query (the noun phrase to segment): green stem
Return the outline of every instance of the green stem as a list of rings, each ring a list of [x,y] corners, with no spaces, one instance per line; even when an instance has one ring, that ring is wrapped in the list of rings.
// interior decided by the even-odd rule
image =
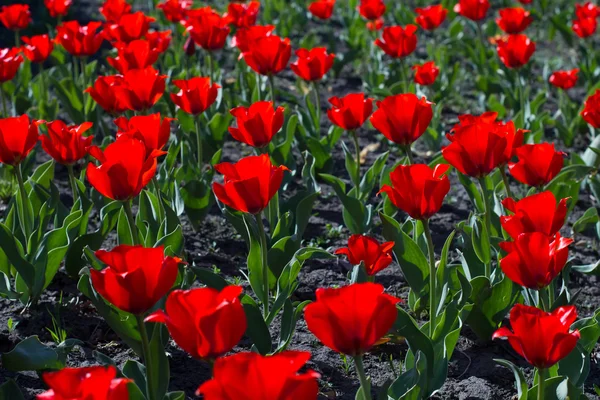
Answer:
[[[213,59],[212,54],[209,50],[206,54],[207,56],[206,58],[209,69],[209,77],[212,84],[214,81],[214,74]]]
[[[545,379],[545,369],[538,368],[538,383],[537,400],[544,400]]]
[[[408,93],[409,92],[410,84],[407,77],[404,59],[402,56],[400,59],[399,57],[400,69],[399,67],[400,70],[402,82],[403,91],[404,93]]]
[[[258,101],[261,101],[262,99],[261,86],[261,75],[258,73],[256,73],[256,86],[258,97]]]
[[[275,105],[275,90],[274,79],[274,75],[270,74],[268,77],[269,84],[270,90],[270,94],[271,100]]]
[[[78,85],[80,75],[79,68],[79,63],[77,57],[73,56],[72,61],[73,65],[73,69],[74,83],[75,87],[79,87],[79,83]]]
[[[430,291],[429,295],[430,311],[429,337],[433,339],[436,323],[437,310],[438,304],[437,306],[436,286],[437,288],[436,279],[436,273],[435,258],[434,247],[428,219],[423,220],[424,232],[427,240],[429,260],[429,279]]]
[[[152,370],[153,366],[148,336],[143,318],[143,315],[137,315],[135,316],[140,334],[142,347],[143,359],[144,364],[146,368],[146,389],[148,397],[148,400],[155,400],[155,392],[153,388],[153,380],[150,371]]]
[[[199,171],[202,171],[203,163],[203,147],[201,131],[200,124],[200,116],[197,116],[195,120],[196,135],[197,147],[197,155],[198,167]]]
[[[263,302],[263,315],[266,321],[269,314],[269,280],[268,259],[267,257],[268,253],[265,229],[262,220],[262,213],[257,213],[259,214],[255,214],[255,218],[259,232],[261,249],[262,261],[263,295],[262,304]]]
[[[15,44],[16,48],[20,48],[21,44],[20,45],[20,40],[19,31],[17,31],[19,30],[15,31]]]
[[[508,198],[513,198],[509,183],[505,168],[503,165],[501,168],[500,166],[500,170],[502,178],[505,188],[506,194]]]
[[[548,312],[552,311],[552,308],[554,304],[555,298],[555,287],[554,280],[550,282],[551,283],[547,286],[548,296]]]
[[[159,204],[158,213],[159,213],[158,217],[160,222],[162,222],[165,216],[164,205],[161,188],[160,187],[158,180],[155,175],[152,179],[153,184]]]
[[[2,85],[0,85],[0,95],[2,106],[3,116],[4,118],[8,118],[9,116],[7,109],[5,95],[4,90]]]
[[[25,207],[25,204],[30,202],[24,183],[23,175],[22,173],[21,164],[14,167],[15,175],[18,183],[21,199],[21,204]],[[33,227],[33,221],[31,221],[31,216],[27,210],[22,210],[21,212],[23,229],[25,237],[26,244],[25,248],[28,249],[29,238],[31,234],[31,230]]]
[[[491,204],[491,195],[488,190],[484,176],[483,178],[479,178],[479,182],[482,192],[483,199],[485,207],[485,212],[484,216],[485,220],[485,225],[487,233],[488,243],[483,245],[490,248],[489,239],[491,235],[491,211],[492,213]],[[485,276],[489,279],[491,279],[491,262],[485,264]]]
[[[354,360],[355,366],[359,379],[364,396],[364,400],[372,400],[371,394],[371,390],[370,383],[367,378],[364,370],[364,366],[363,362],[362,355],[358,355],[353,358]]]
[[[43,64],[40,64],[40,70],[39,72],[40,76],[40,80],[42,91],[42,96],[46,104],[47,106],[49,101],[49,96],[47,82],[46,72],[43,68]],[[40,111],[40,117],[43,119],[47,115],[43,115]]]
[[[411,147],[410,145],[407,145],[404,147],[406,155],[408,159],[409,163],[408,165],[414,165],[414,160]]]
[[[139,244],[139,237],[136,225],[135,224],[135,220],[133,216],[131,205],[131,200],[126,200],[122,202],[125,213],[126,214],[130,230],[130,231],[134,244]]]
[[[525,94],[525,88],[522,82],[521,77],[517,74],[516,78],[518,89],[519,87],[519,96],[521,115],[521,124],[520,124],[522,128],[526,128],[526,114],[525,116],[526,111],[525,107],[526,103]]]
[[[79,193],[73,168],[73,165],[67,165],[68,174],[71,187],[73,196],[73,203],[75,204],[79,198]]]
[[[351,130],[350,132],[353,139],[355,150],[355,154],[356,170],[354,176],[352,177],[354,182],[353,183],[357,190],[357,196],[359,191],[360,185],[360,147],[357,134],[355,130]]]
[[[315,131],[317,135],[318,135],[320,131],[321,109],[321,103],[319,94],[318,89],[317,82],[313,80],[312,84],[314,96],[315,97],[316,113],[317,118],[315,122]]]

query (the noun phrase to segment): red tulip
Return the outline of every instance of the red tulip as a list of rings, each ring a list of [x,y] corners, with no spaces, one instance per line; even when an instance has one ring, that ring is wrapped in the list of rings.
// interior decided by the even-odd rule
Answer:
[[[131,13],[132,6],[125,0],[105,0],[103,4],[99,9],[101,13],[105,18],[107,22],[112,23],[118,23],[121,17],[124,15]]]
[[[102,32],[96,32],[103,25],[99,22],[91,22],[87,25],[80,25],[78,21],[68,21],[57,27],[57,31],[56,42],[64,47],[67,52],[74,56],[81,57],[94,55],[98,51],[104,40],[104,36]]]
[[[256,25],[251,27],[237,30],[237,31],[231,43],[232,47],[237,47],[242,54],[249,51],[249,43],[262,37],[271,36],[275,26],[273,25],[261,26],[263,25]]]
[[[176,80],[172,83],[180,89],[178,93],[170,95],[173,102],[184,111],[189,114],[198,115],[202,113],[214,103],[218,95],[218,90],[222,86],[210,82],[210,78],[206,77],[197,77],[187,80]]]
[[[161,122],[161,117],[160,113],[143,116],[134,116],[129,119],[123,117],[117,118],[114,122],[120,130],[117,134],[117,139],[124,137],[132,137],[141,141],[146,146],[146,154],[148,158],[156,151],[163,150],[169,139],[171,131],[170,124],[175,119],[164,117]]]
[[[249,108],[241,106],[232,109],[230,112],[236,119],[237,127],[229,127],[229,131],[233,138],[236,140],[256,148],[261,148],[267,146],[271,141],[274,135],[281,130],[284,122],[284,108],[280,107],[274,108],[273,102],[269,101],[260,101],[252,104]]]
[[[162,96],[165,90],[166,75],[162,75],[152,67],[148,67],[143,69],[135,69],[127,71],[123,75],[122,85],[114,85],[115,95],[119,103],[124,105],[127,110],[141,111],[150,109]]]
[[[501,30],[509,34],[515,34],[520,33],[526,29],[534,19],[530,16],[530,12],[520,7],[516,7],[512,8],[507,8],[499,10],[499,18],[495,20]]]
[[[359,7],[359,13],[366,19],[370,21],[374,21],[380,19],[386,11],[386,7],[383,0],[361,0]]]
[[[525,5],[528,4],[530,4],[534,1],[532,0],[518,0],[518,2]]]
[[[231,2],[228,6],[228,10],[224,17],[229,21],[227,22],[238,28],[246,28],[255,25],[260,7],[260,2],[256,1],[252,1],[248,3]]]
[[[215,170],[224,175],[224,184],[213,183],[213,190],[219,201],[232,208],[239,211],[256,215],[266,208],[269,202],[279,189],[283,178],[283,172],[289,169],[284,166],[277,167],[272,164],[268,154],[258,156],[248,156],[235,163],[221,163],[214,166]]]
[[[526,144],[516,149],[516,154],[518,158],[518,162],[514,163],[509,163],[508,167],[511,175],[518,181],[527,185],[538,187],[549,183],[561,170],[563,166],[565,153],[556,151],[554,145],[550,143],[543,143],[539,144]]]
[[[37,400],[129,400],[128,385],[131,379],[120,378],[116,379],[117,371],[114,366],[91,366],[93,367],[71,368],[65,368],[59,371],[51,372],[44,372],[42,375],[44,381],[50,390],[37,395]]]
[[[366,25],[367,29],[371,31],[378,31],[383,27],[384,23],[384,22],[383,18],[378,19],[373,21],[368,21]]]
[[[493,338],[507,338],[513,349],[527,360],[531,365],[542,369],[549,368],[568,355],[575,348],[580,337],[579,330],[570,331],[570,327],[577,320],[577,314],[575,306],[559,307],[550,314],[535,307],[517,304],[512,309],[510,315],[510,321],[513,331],[505,327],[500,328],[494,333]]]
[[[26,28],[32,20],[29,5],[25,4],[12,4],[7,6],[2,6],[0,9],[0,21],[6,28],[14,31],[18,31]]]
[[[507,277],[519,285],[532,289],[539,290],[548,286],[563,269],[568,259],[568,247],[574,240],[563,238],[558,233],[554,239],[540,232],[521,233],[514,242],[501,242],[500,247],[508,254],[500,260],[500,267]]]
[[[586,38],[592,35],[596,32],[597,26],[597,22],[596,18],[585,17],[587,18],[579,18],[575,19],[572,23],[572,30],[581,38]]]
[[[46,61],[52,52],[54,48],[53,41],[48,35],[44,34],[30,37],[21,36],[21,40],[26,44],[22,48],[23,53],[31,62],[36,63],[42,63]]]
[[[381,39],[376,39],[375,44],[383,50],[388,55],[395,58],[400,58],[408,56],[415,50],[417,43],[417,37],[415,33],[417,29],[416,25],[409,24],[404,28],[400,26],[393,26],[384,28]]]
[[[372,113],[373,107],[373,99],[369,98],[366,98],[364,93],[353,93],[341,98],[335,96],[329,99],[329,102],[333,107],[327,111],[328,118],[333,124],[338,126],[347,131],[351,131],[360,128]]]
[[[583,4],[575,4],[575,14],[577,18],[597,18],[600,14],[600,8],[591,2],[587,2]]]
[[[147,40],[135,40],[128,43],[119,43],[115,46],[118,50],[118,55],[113,58],[107,58],[108,63],[121,74],[124,74],[128,71],[134,69],[143,69],[151,66],[157,61],[160,54],[158,50],[152,48]]]
[[[529,60],[535,51],[536,47],[535,42],[531,41],[525,34],[515,34],[513,35],[509,35],[507,39],[500,40],[496,42],[498,56],[507,68],[519,68],[525,65]]]
[[[23,57],[19,54],[20,52],[18,48],[8,48],[4,49],[0,49],[0,84],[11,80],[15,77],[18,71],[20,66],[23,62]]]
[[[372,237],[358,234],[354,234],[348,239],[348,248],[341,248],[335,251],[335,254],[342,254],[347,256],[349,261],[353,265],[359,265],[362,263],[368,276],[373,276],[380,271],[388,267],[393,261],[391,254],[395,242],[386,242],[382,244]]]
[[[128,43],[134,40],[142,39],[148,31],[151,23],[156,19],[146,16],[143,12],[139,11],[134,13],[122,15],[118,21],[118,22],[107,24],[104,30],[107,39],[112,42],[119,42]]]
[[[251,68],[256,72],[262,75],[272,75],[281,72],[287,65],[291,56],[291,44],[288,38],[283,39],[275,35],[270,35],[261,37],[246,43],[249,45],[247,51],[243,53],[243,57],[247,64]]]
[[[87,149],[92,145],[93,136],[84,136],[82,135],[94,125],[90,122],[85,122],[80,125],[73,125],[67,126],[61,119],[47,123],[48,135],[42,135],[39,137],[43,150],[57,162],[64,165],[70,165],[74,164],[86,156],[88,152]]]
[[[589,96],[586,100],[584,104],[584,108],[581,113],[584,120],[595,128],[600,128],[600,89],[597,89],[594,94]]]
[[[166,19],[174,23],[179,23],[186,19],[186,14],[193,4],[193,1],[189,0],[165,0],[164,2],[157,5],[157,9],[161,9]]]
[[[377,109],[370,118],[372,125],[384,135],[388,139],[397,144],[406,146],[411,144],[421,137],[426,130],[433,117],[432,104],[423,97],[420,100],[415,94],[409,93],[390,96],[381,101],[377,101]]]
[[[411,165],[399,165],[395,170],[390,173],[391,186],[387,185],[383,185],[380,192],[386,193],[392,203],[415,219],[422,220],[428,219],[440,210],[444,199],[450,188],[450,183],[448,178],[445,174],[450,167],[446,164],[439,164],[432,168],[423,164],[415,164]]]
[[[446,18],[448,11],[440,4],[437,5],[433,5],[422,8],[416,8],[414,12],[418,15],[415,20],[417,24],[421,26],[423,29],[431,31],[434,30],[440,26]]]
[[[560,88],[564,90],[568,90],[576,85],[578,78],[579,69],[577,68],[568,71],[557,71],[552,74],[549,79],[549,83],[556,87]]]
[[[125,201],[136,197],[155,175],[157,164],[156,158],[165,152],[156,152],[147,158],[145,145],[140,140],[133,138],[122,138],[106,146],[104,151],[94,146],[89,149],[89,154],[99,161],[100,165],[96,167],[93,163],[89,163],[87,169],[87,179],[92,186],[105,197],[115,200]]]
[[[240,340],[244,334],[247,326],[245,313],[239,297],[242,292],[242,288],[238,286],[228,286],[220,291],[207,287],[188,290],[175,290],[168,296],[165,308],[166,312],[159,310],[148,316],[145,321],[166,324],[172,338],[182,349],[195,358],[213,360],[230,351]]]
[[[230,29],[227,18],[222,17],[216,12],[209,7],[205,7],[194,11],[193,18],[190,14],[187,24],[186,30],[190,35],[196,44],[203,49],[211,51],[221,49],[225,46],[227,37],[230,33]]]
[[[366,352],[391,329],[396,319],[397,314],[396,305],[401,299],[385,294],[383,285],[371,283],[361,283],[332,289],[319,288],[316,292],[316,301],[305,307],[305,319],[308,329],[326,346],[337,352],[352,356],[360,356]]]
[[[325,74],[332,68],[335,57],[335,54],[327,53],[327,49],[322,47],[318,47],[310,50],[304,49],[303,48],[296,51],[298,59],[293,63],[290,66],[293,72],[298,76],[306,81],[316,81],[322,79]]]
[[[411,68],[415,71],[414,81],[418,84],[425,86],[433,84],[437,78],[440,72],[439,68],[435,65],[434,61],[430,61],[420,65],[416,65]]]
[[[44,3],[49,12],[50,16],[54,18],[66,16],[70,7],[72,4],[72,0],[44,0]]]
[[[554,195],[549,190],[523,198],[517,202],[511,198],[507,198],[502,201],[503,206],[514,215],[501,216],[500,221],[503,228],[514,241],[522,233],[539,232],[551,237],[558,233],[564,224],[567,212],[566,198],[562,199],[558,203]]]
[[[297,351],[285,351],[271,356],[263,356],[254,352],[239,353],[226,357],[217,359],[213,368],[213,378],[203,383],[196,392],[197,396],[202,395],[205,400],[223,400],[227,399],[248,400],[316,400],[319,391],[317,380],[321,375],[312,370],[307,370],[299,375],[299,372],[310,358],[310,353]]]
[[[489,0],[459,0],[459,2],[455,5],[454,10],[455,12],[468,19],[475,21],[479,21],[484,19],[490,6]]]
[[[39,137],[38,128],[40,121],[30,121],[28,115],[21,115],[23,116],[0,119],[0,163],[15,166],[21,163],[31,151],[37,142]]]
[[[329,19],[332,15],[335,4],[335,0],[316,0],[309,4],[308,10],[311,14],[316,17],[320,19],[325,20]]]
[[[97,78],[93,86],[87,88],[84,92],[89,93],[93,100],[97,102],[105,111],[113,115],[121,113],[127,109],[127,108],[123,101],[116,94],[115,88],[123,86],[123,76],[119,75],[114,76],[107,76],[105,77],[101,76]]]
[[[165,31],[153,31],[149,32],[145,35],[145,39],[150,43],[150,47],[155,50],[162,54],[167,50],[171,41],[171,33],[170,29]]]

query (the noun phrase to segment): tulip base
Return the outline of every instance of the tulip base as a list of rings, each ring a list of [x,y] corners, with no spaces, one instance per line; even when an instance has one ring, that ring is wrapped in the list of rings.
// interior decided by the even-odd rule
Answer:
[[[545,369],[538,368],[538,382],[537,389],[538,387],[537,394],[537,400],[543,400],[544,398],[545,384]]]

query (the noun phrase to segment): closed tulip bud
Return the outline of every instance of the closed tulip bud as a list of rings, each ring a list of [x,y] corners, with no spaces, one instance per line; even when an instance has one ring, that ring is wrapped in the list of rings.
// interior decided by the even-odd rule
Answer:
[[[316,0],[309,4],[308,11],[314,16],[320,19],[325,20],[329,19],[332,16],[335,4],[335,0]]]
[[[84,136],[82,135],[94,125],[90,122],[86,122],[79,125],[75,125],[67,126],[63,121],[57,120],[47,124],[48,131],[48,135],[41,135],[40,139],[42,147],[46,153],[52,157],[57,163],[65,165],[71,165],[79,161],[87,155],[87,149],[92,145],[93,136]]]
[[[554,145],[550,143],[542,143],[538,144],[526,144],[516,149],[516,154],[518,158],[518,162],[508,164],[510,173],[516,180],[527,185],[538,187],[549,183],[561,170],[563,166],[565,153],[556,151]]]
[[[569,71],[557,71],[552,74],[549,79],[549,83],[556,87],[560,88],[564,90],[568,90],[576,85],[578,78],[579,69],[576,68]]]
[[[383,0],[361,0],[359,7],[359,12],[363,18],[372,21],[378,20],[382,17],[386,10],[385,4]]]
[[[267,146],[271,141],[274,135],[281,130],[284,122],[284,108],[280,107],[274,108],[273,102],[267,101],[260,101],[252,104],[250,107],[236,107],[229,112],[235,117],[236,121],[237,127],[230,127],[229,131],[233,138],[241,142],[256,148],[261,148]]]
[[[31,21],[32,21],[30,12],[29,5],[25,4],[13,4],[9,5],[0,7],[0,21],[6,28],[10,30],[17,31],[27,28]]]
[[[113,366],[91,366],[93,367],[71,368],[65,368],[61,370],[53,372],[43,372],[42,377],[49,390],[37,395],[36,400],[85,400],[89,399],[108,400],[129,400],[128,384],[133,381],[123,378],[116,378],[117,374],[117,369]]]
[[[395,58],[402,58],[408,56],[415,50],[417,43],[417,38],[416,34],[417,28],[415,25],[410,24],[405,27],[395,26],[384,28],[381,38],[376,40],[374,44],[379,47],[388,55]]]
[[[334,125],[338,126],[347,131],[351,131],[360,128],[372,113],[373,107],[373,99],[365,97],[365,93],[357,93],[353,94],[349,94],[342,98],[336,97],[329,98],[329,102],[333,107],[327,111],[328,118]]]
[[[306,81],[314,81],[321,80],[326,73],[330,70],[333,65],[335,55],[327,52],[327,49],[319,47],[310,50],[304,49],[300,49],[296,51],[298,59],[293,63],[290,66],[293,72],[298,76]]]
[[[468,19],[475,21],[479,21],[484,19],[490,6],[489,0],[459,0],[459,2],[455,5],[454,10],[455,12]]]
[[[529,11],[519,7],[515,7],[513,8],[507,8],[499,10],[499,17],[496,22],[500,29],[506,33],[511,34],[515,34],[523,32],[533,21]]]
[[[434,30],[440,26],[446,18],[448,11],[440,4],[436,5],[433,5],[422,8],[416,8],[414,12],[418,15],[414,21],[424,29],[430,31]]]
[[[335,254],[346,255],[349,262],[353,265],[358,265],[363,264],[367,275],[372,276],[386,268],[391,264],[393,260],[391,254],[393,248],[395,243],[390,241],[382,244],[372,237],[358,234],[354,234],[348,239],[348,248],[341,248],[335,251]]]
[[[0,119],[0,163],[15,166],[21,163],[29,154],[37,142],[39,137],[38,126],[42,121],[30,121],[28,115],[23,115],[19,117],[12,117]]]
[[[189,114],[198,115],[207,110],[215,101],[218,95],[218,91],[222,86],[210,82],[210,78],[206,77],[197,77],[187,80],[176,80],[172,83],[179,88],[179,92],[170,95],[173,102],[184,111]]]

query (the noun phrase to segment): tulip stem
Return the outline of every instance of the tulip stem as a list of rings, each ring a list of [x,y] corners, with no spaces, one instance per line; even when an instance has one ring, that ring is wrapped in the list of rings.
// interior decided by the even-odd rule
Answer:
[[[544,392],[545,386],[544,388],[545,380],[545,370],[541,368],[538,368],[538,385],[537,396],[537,400],[544,400]]]
[[[408,93],[409,91],[410,85],[408,81],[406,73],[405,66],[404,58],[400,56],[399,60],[400,66],[400,70],[402,82],[403,91],[404,93]]]
[[[22,208],[20,217],[24,235],[25,235],[25,245],[26,251],[28,248],[28,244],[31,233],[31,229],[33,229],[33,222],[31,219],[31,215],[26,208],[27,208],[26,203],[29,204],[30,202],[24,183],[23,175],[22,173],[21,164],[18,164],[14,169],[19,188]]]
[[[520,77],[517,72],[516,77],[517,85],[519,89],[518,91],[519,95],[520,106],[521,114],[521,124],[520,124],[522,128],[526,128],[526,121],[527,121],[525,113],[526,113],[526,108],[525,103],[526,105],[525,96],[525,88]]]
[[[412,165],[414,164],[414,160],[411,147],[410,144],[405,146],[405,152],[408,159],[409,163],[408,165]]]
[[[20,48],[20,39],[19,32],[17,29],[15,32],[15,46],[16,48]]]
[[[69,164],[67,167],[69,178],[70,183],[73,194],[73,204],[75,204],[79,198],[78,186],[77,185],[75,176],[73,168],[73,165]]]
[[[143,361],[146,368],[146,386],[147,396],[148,400],[155,400],[155,395],[153,387],[153,378],[150,373],[153,367],[152,359],[150,349],[149,340],[146,328],[143,317],[143,315],[137,315],[135,316],[140,334],[142,347],[142,351]]]
[[[0,85],[0,96],[2,104],[3,117],[6,118],[10,117],[9,116],[7,109],[5,95],[3,85]]]
[[[274,79],[274,75],[270,74],[268,77],[269,84],[270,90],[270,94],[271,100],[273,103],[274,106],[275,104],[275,90]]]
[[[197,147],[197,155],[198,167],[199,171],[202,171],[203,161],[203,148],[201,131],[200,124],[200,116],[198,116],[195,120],[196,135]]]
[[[505,188],[506,194],[508,198],[513,198],[509,183],[505,168],[501,166],[500,170],[502,178]]]
[[[157,178],[156,177],[156,176],[152,178],[153,185],[156,192],[157,198],[159,203],[159,207],[157,211],[158,213],[159,221],[162,222],[165,217],[164,206],[164,205],[161,188]]]
[[[355,366],[359,379],[363,394],[365,400],[372,400],[371,394],[371,390],[370,383],[366,376],[364,369],[363,358],[362,360],[362,355],[358,355],[353,358],[354,360]]]
[[[488,190],[486,183],[485,177],[479,178],[479,182],[482,192],[483,200],[485,207],[484,215],[485,223],[487,234],[488,243],[483,245],[491,248],[489,240],[491,236],[491,211],[492,213],[491,204],[491,195]],[[491,261],[485,264],[485,276],[489,279],[491,279]]]
[[[354,142],[355,151],[355,155],[356,169],[353,179],[356,190],[357,197],[359,197],[360,179],[360,147],[357,134],[355,130],[351,130],[350,132]]]
[[[126,215],[132,238],[133,244],[139,244],[139,237],[135,223],[135,220],[133,216],[131,205],[131,201],[130,200],[126,200],[122,202],[124,211]]]
[[[263,314],[266,321],[269,314],[269,278],[267,244],[265,230],[264,225],[262,221],[262,211],[261,213],[255,214],[255,218],[259,232],[260,241],[262,258],[262,262],[263,296],[262,300],[263,304]]]
[[[320,131],[321,109],[321,103],[316,80],[312,82],[313,91],[315,99],[315,104],[316,118],[317,116],[315,123],[315,133],[319,136]]]
[[[437,313],[436,284],[436,274],[435,257],[433,241],[428,219],[424,219],[422,222],[424,227],[424,232],[427,240],[429,260],[429,284],[430,286],[429,291],[430,315],[429,336],[432,340],[435,330]]]

